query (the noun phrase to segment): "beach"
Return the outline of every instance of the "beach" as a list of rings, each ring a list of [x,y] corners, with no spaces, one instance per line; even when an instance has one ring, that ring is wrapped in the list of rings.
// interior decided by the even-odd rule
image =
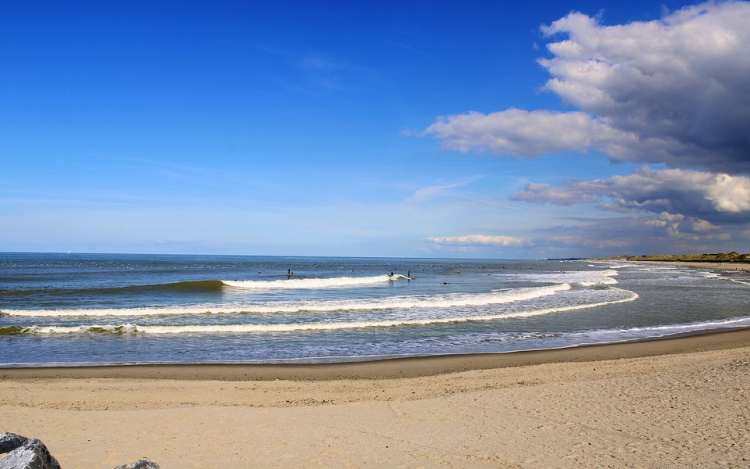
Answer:
[[[621,261],[625,263],[648,265],[662,265],[680,267],[687,267],[708,269],[726,272],[743,272],[750,273],[750,264],[737,262],[726,262],[686,261]]]
[[[3,430],[42,439],[64,468],[107,468],[148,456],[163,467],[747,467],[750,441],[750,330],[743,330],[642,342],[569,348],[549,351],[419,358],[373,362],[289,366],[267,365],[185,365],[0,369],[0,402]]]

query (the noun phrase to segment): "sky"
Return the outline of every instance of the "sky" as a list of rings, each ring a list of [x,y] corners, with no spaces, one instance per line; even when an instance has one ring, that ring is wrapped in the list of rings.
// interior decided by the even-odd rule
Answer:
[[[0,4],[0,251],[161,253],[314,256],[525,258],[591,257],[661,253],[750,252],[750,10],[750,2],[531,1],[511,5],[497,1],[301,2],[142,1],[123,2],[4,0]]]

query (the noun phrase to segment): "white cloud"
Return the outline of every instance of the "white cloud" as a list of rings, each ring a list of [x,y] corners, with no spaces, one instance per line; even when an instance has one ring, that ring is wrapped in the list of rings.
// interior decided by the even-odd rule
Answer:
[[[521,238],[506,236],[469,235],[465,236],[447,237],[440,237],[428,238],[428,241],[441,245],[464,246],[520,246],[528,244],[528,241]]]
[[[604,209],[634,214],[630,217],[567,221],[564,225],[548,229],[545,238],[535,238],[528,244],[552,252],[569,252],[577,245],[585,256],[594,251],[611,254],[613,249],[631,249],[646,252],[696,251],[745,242],[750,211],[750,160],[750,1],[706,2],[665,15],[661,20],[605,26],[596,18],[574,12],[541,29],[552,41],[548,46],[549,56],[538,61],[552,75],[544,87],[574,109],[568,112],[510,109],[488,114],[469,112],[440,118],[420,134],[436,137],[447,150],[483,152],[520,158],[532,158],[555,153],[601,152],[612,161],[667,165],[669,170],[644,167],[630,175],[592,180],[566,180],[556,185],[528,183],[523,191],[511,195],[511,200],[560,205],[595,204]]]
[[[566,35],[566,39],[547,45],[552,57],[539,61],[553,75],[545,87],[581,111],[561,113],[512,109],[492,114],[469,113],[442,118],[422,133],[436,136],[446,149],[487,152],[524,158],[565,151],[602,151],[614,161],[661,163],[677,168],[696,168],[733,174],[750,172],[750,45],[750,2],[731,1],[692,6],[665,16],[662,20],[611,26],[600,25],[597,20],[581,13],[573,13],[541,29],[549,36]]]
[[[520,158],[531,158],[553,153],[576,151],[581,152],[597,151],[606,153],[613,161],[624,161],[659,162],[670,159],[673,154],[694,154],[694,148],[669,139],[641,138],[634,133],[621,131],[607,125],[602,121],[583,112],[572,112],[562,113],[543,110],[531,111],[511,109],[505,111],[488,114],[473,112],[441,118],[425,130],[421,135],[434,135],[440,139],[444,148],[450,150],[484,152]]]
[[[544,154],[571,150],[586,151],[592,149],[592,136],[601,125],[584,112],[564,113],[557,113],[546,111],[527,111],[516,109],[486,115],[474,112],[443,118],[425,130],[423,134],[432,134],[441,139],[445,148],[464,152],[471,151],[486,152],[519,157],[536,157]]]
[[[556,226],[544,230],[547,236],[536,239],[535,244],[540,251],[559,252],[567,256],[607,256],[629,254],[716,252],[731,250],[746,251],[748,246],[742,227],[737,225],[721,229],[704,220],[678,214],[662,213],[657,215],[594,219],[571,219],[567,221],[578,221],[577,225]]]
[[[563,205],[578,203],[589,203],[605,200],[609,203],[603,207],[611,209],[659,213],[666,212],[715,221],[737,222],[750,221],[750,178],[746,177],[676,169],[668,170],[655,170],[648,167],[643,167],[630,176],[617,176],[607,179],[587,180],[572,180],[564,181],[559,188],[544,184],[528,183],[524,190],[511,196],[512,200]]]
[[[706,198],[712,202],[718,211],[727,212],[737,213],[745,211],[750,211],[750,179],[743,177],[735,177],[724,174],[722,175],[716,175],[707,189]]]

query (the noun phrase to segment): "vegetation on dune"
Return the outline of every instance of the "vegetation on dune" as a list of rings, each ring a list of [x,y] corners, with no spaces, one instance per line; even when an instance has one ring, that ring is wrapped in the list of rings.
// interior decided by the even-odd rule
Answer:
[[[616,256],[609,259],[623,259],[629,261],[667,261],[690,262],[737,262],[750,263],[750,254],[742,254],[735,252],[727,253],[703,254],[668,255],[658,254],[634,256],[629,255],[623,256]]]

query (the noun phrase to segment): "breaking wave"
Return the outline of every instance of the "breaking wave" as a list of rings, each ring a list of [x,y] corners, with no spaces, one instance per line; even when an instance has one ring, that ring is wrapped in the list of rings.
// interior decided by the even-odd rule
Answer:
[[[346,300],[264,303],[259,304],[211,305],[191,305],[179,307],[90,309],[48,310],[2,310],[3,314],[14,316],[43,317],[86,316],[145,316],[256,313],[260,314],[309,312],[352,311],[397,309],[430,308],[474,307],[528,300],[551,295],[572,289],[571,284],[564,284],[541,287],[501,290],[484,294],[453,294],[429,296],[408,296],[362,300],[356,299]]]
[[[555,307],[487,315],[416,319],[397,319],[381,321],[325,322],[278,324],[241,324],[219,325],[140,325],[131,324],[107,325],[55,326],[46,326],[12,327],[13,331],[3,331],[10,328],[0,328],[0,335],[39,334],[89,334],[93,333],[110,334],[140,333],[147,334],[197,334],[256,333],[333,330],[381,327],[416,326],[477,321],[487,321],[529,317],[598,307],[634,301],[639,297],[636,293],[623,290],[618,290],[623,293],[623,298],[603,302]]]
[[[619,276],[619,271],[612,269],[597,271],[583,271],[569,270],[556,272],[534,273],[498,274],[504,279],[540,283],[565,283],[574,284],[585,287],[600,285],[613,285],[619,283],[614,277]]]
[[[237,288],[263,290],[286,289],[320,289],[364,286],[385,283],[409,278],[403,275],[393,274],[395,275],[382,275],[366,277],[345,277],[323,278],[292,278],[270,281],[255,281],[223,280],[222,283],[228,286]]]
[[[161,292],[200,293],[220,292],[228,287],[249,290],[292,290],[315,289],[348,288],[369,286],[410,279],[403,275],[395,274],[364,277],[305,278],[287,278],[269,281],[235,280],[209,280],[187,281],[161,284],[133,285],[79,289],[73,288],[33,289],[18,289],[0,290],[0,296],[26,296],[40,294],[66,296],[79,296],[84,294],[113,295]]]

